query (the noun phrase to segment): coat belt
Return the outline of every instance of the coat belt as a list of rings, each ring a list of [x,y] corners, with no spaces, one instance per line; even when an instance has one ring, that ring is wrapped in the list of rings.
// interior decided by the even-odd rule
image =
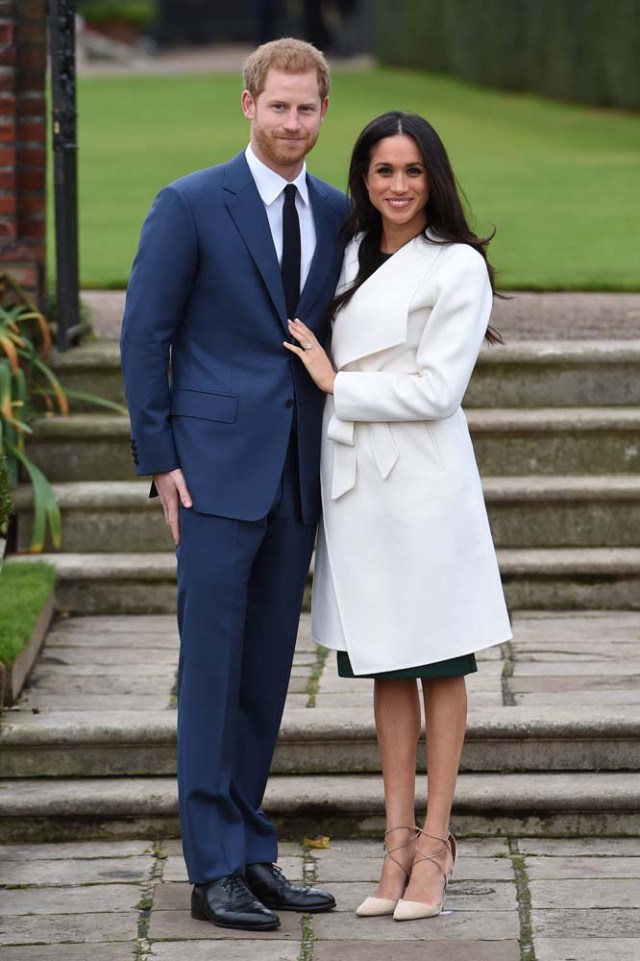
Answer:
[[[333,444],[333,468],[331,490],[331,500],[336,500],[355,486],[357,454],[355,422],[339,420],[334,413],[328,422],[327,435]],[[361,422],[359,434],[362,438],[363,431],[367,431],[377,469],[383,481],[389,476],[399,457],[397,447],[389,424],[382,422],[369,423]]]

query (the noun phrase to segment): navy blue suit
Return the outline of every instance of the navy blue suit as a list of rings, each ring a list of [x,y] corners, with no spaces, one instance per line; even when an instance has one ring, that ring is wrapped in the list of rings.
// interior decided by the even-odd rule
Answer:
[[[243,869],[247,863],[277,860],[276,832],[260,807],[285,701],[303,591],[320,507],[319,460],[323,396],[297,359],[281,345],[289,336],[281,275],[265,209],[242,153],[228,163],[182,177],[159,193],[145,222],[130,279],[121,340],[123,372],[132,425],[132,447],[139,475],[183,469],[194,507],[180,510],[180,544],[178,548],[178,615],[181,643],[178,695],[178,777],[183,845],[190,881],[201,884]],[[296,313],[324,342],[328,334],[327,309],[337,283],[343,251],[337,232],[348,211],[345,196],[312,176],[307,178],[317,237],[316,250]]]

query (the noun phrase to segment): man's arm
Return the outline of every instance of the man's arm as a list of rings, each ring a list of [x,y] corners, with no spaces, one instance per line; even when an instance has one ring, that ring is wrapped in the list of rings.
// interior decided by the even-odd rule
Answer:
[[[152,475],[174,538],[178,543],[178,498],[187,508],[191,503],[176,452],[170,420],[170,394],[168,377],[171,346],[175,338],[191,288],[197,263],[197,239],[191,209],[177,188],[168,186],[157,197],[142,228],[140,244],[133,266],[128,288],[121,337],[122,369],[131,421],[132,447],[137,475]]]

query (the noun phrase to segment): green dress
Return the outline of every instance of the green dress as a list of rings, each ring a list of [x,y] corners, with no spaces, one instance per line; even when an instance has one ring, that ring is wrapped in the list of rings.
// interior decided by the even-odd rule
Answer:
[[[453,658],[424,665],[374,674],[354,675],[348,653],[344,651],[337,651],[337,657],[338,673],[340,677],[351,678],[355,677],[372,678],[439,678],[463,676],[477,671],[476,655],[472,653]]]
[[[349,656],[347,651],[337,651],[337,658],[338,673],[340,677],[349,678],[358,677],[369,678],[439,678],[463,676],[477,671],[476,657],[473,653],[425,665],[374,674],[360,675],[354,675]],[[376,265],[376,269],[393,255],[380,252],[379,261]]]

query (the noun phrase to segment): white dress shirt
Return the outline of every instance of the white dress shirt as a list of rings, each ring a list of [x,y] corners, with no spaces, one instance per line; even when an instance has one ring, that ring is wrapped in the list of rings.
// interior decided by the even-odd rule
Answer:
[[[249,144],[246,150],[245,155],[257,188],[265,207],[278,261],[281,265],[283,242],[282,234],[283,224],[284,188],[291,182],[297,187],[296,208],[299,218],[301,242],[301,267],[300,290],[304,287],[316,247],[316,231],[306,178],[306,163],[299,174],[293,181],[288,181],[259,160]]]

